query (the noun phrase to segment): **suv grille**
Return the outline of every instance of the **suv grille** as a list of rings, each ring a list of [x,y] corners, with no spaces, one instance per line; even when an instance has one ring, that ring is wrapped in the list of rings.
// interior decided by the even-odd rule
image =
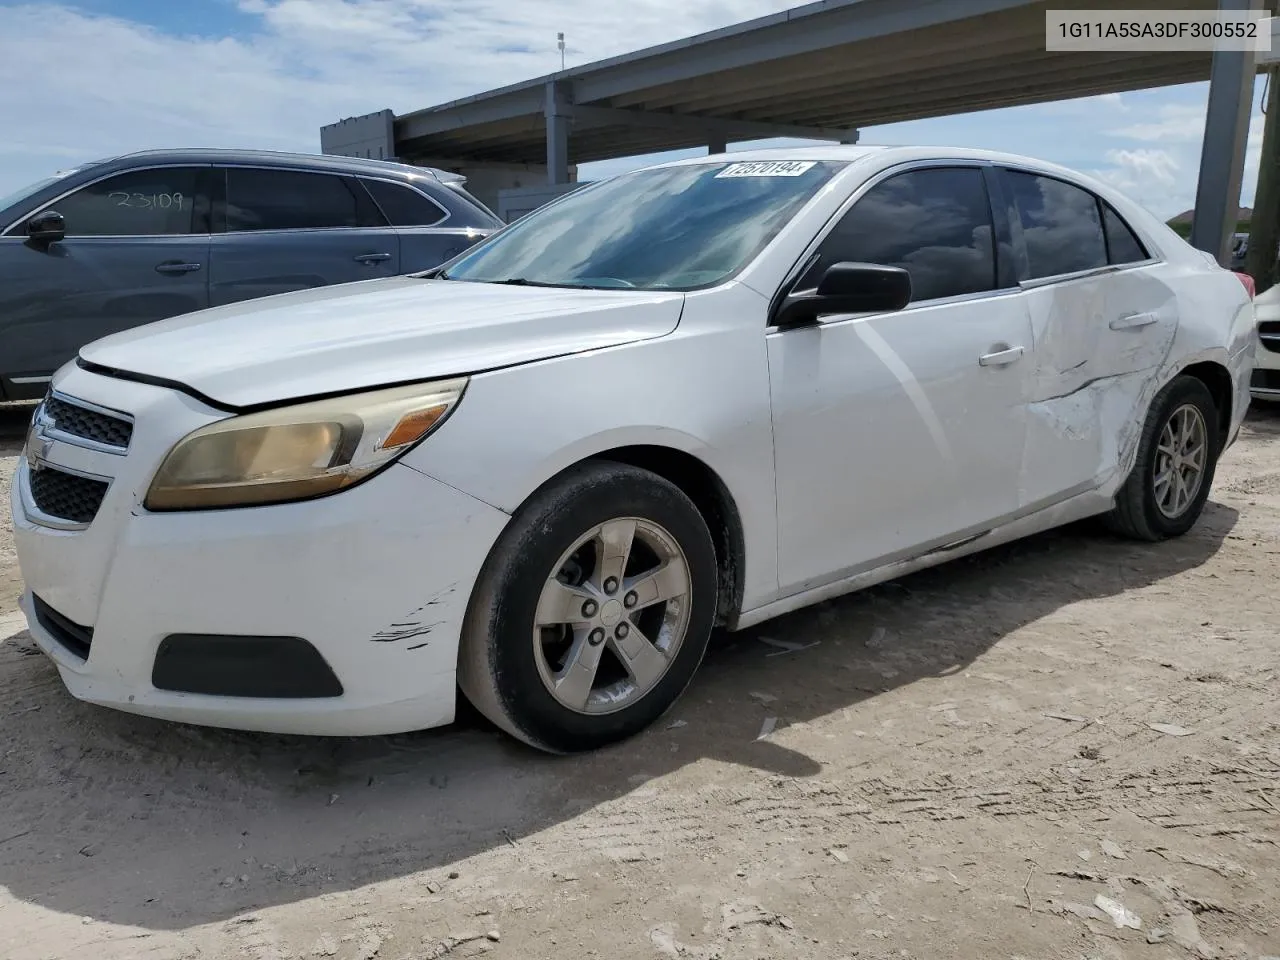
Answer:
[[[66,473],[54,467],[33,465],[29,470],[28,481],[31,494],[38,508],[44,513],[52,517],[74,523],[88,524],[94,519],[109,486],[108,482]]]
[[[126,449],[131,439],[133,424],[127,420],[89,409],[50,395],[44,402],[44,413],[61,432],[109,446]]]

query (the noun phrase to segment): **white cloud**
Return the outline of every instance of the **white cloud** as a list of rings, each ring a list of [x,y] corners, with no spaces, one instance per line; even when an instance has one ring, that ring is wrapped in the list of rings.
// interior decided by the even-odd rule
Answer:
[[[1203,134],[1205,115],[1205,103],[1167,104],[1160,107],[1153,118],[1111,131],[1113,135],[1128,139],[1146,142],[1166,142],[1185,143],[1199,140]]]
[[[1168,187],[1176,184],[1179,162],[1168,150],[1156,149],[1135,149],[1133,150],[1108,150],[1105,158],[1116,167],[1132,175],[1132,179],[1137,180],[1149,178]]]

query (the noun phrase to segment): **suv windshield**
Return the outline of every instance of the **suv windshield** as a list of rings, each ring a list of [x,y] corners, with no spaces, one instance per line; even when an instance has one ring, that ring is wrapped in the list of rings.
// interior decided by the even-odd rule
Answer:
[[[63,178],[84,168],[80,167],[65,170],[26,186],[10,194],[0,197],[0,212]]]
[[[572,287],[691,290],[725,281],[746,266],[794,215],[846,163],[842,161],[759,161],[678,165],[634,172],[588,186],[526,216],[456,261],[440,277],[452,280]]]

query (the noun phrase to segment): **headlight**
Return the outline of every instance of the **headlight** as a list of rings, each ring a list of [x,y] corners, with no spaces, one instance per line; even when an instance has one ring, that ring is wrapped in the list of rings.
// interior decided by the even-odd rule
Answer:
[[[159,511],[258,505],[303,499],[334,492],[358,482],[395,460],[438,426],[458,401],[468,381],[464,378],[345,396],[229,418],[190,433],[171,450],[156,473],[144,502],[147,509]]]

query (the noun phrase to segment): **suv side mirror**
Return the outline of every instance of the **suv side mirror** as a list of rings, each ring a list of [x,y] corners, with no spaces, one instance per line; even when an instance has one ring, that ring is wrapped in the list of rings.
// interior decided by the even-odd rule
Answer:
[[[65,221],[62,215],[55,211],[49,210],[37,214],[29,219],[26,224],[26,232],[28,239],[41,246],[46,246],[64,239],[66,234]]]
[[[778,312],[777,323],[790,325],[816,322],[821,315],[896,311],[905,307],[911,300],[911,281],[909,273],[903,268],[868,263],[838,262],[829,266],[814,289],[794,291],[785,298]]]

